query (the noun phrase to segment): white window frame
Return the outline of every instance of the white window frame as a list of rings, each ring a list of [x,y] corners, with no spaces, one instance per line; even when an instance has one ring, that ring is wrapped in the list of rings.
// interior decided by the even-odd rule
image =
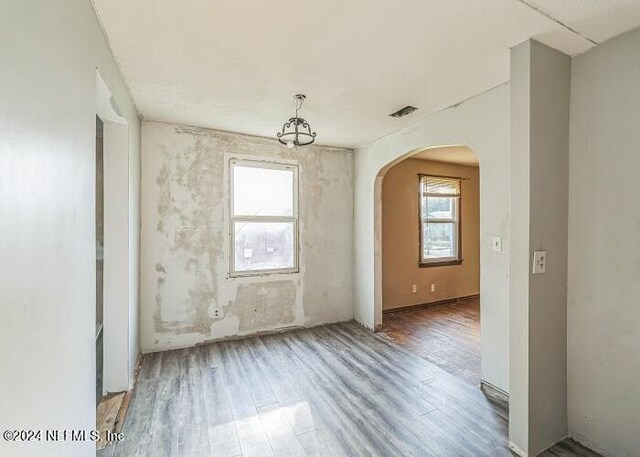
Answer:
[[[299,232],[298,209],[298,182],[299,168],[297,164],[262,160],[239,159],[232,158],[229,162],[229,226],[230,250],[229,277],[260,276],[278,274],[299,273]],[[235,216],[234,211],[234,166],[293,171],[293,212],[292,216]],[[293,267],[256,270],[238,271],[235,268],[235,256],[236,252],[235,239],[235,222],[288,222],[293,223]]]
[[[461,218],[462,196],[462,178],[458,177],[442,176],[427,174],[419,174],[419,219],[420,223],[419,232],[419,267],[441,266],[458,265],[462,263],[462,235]],[[453,242],[455,256],[430,258],[424,258],[424,224],[430,223],[455,224],[456,233]],[[429,218],[427,214],[423,214],[423,200],[429,197],[444,197],[453,199],[453,218]],[[445,194],[430,194],[426,192],[426,181],[430,178],[446,179],[459,182],[459,195]]]

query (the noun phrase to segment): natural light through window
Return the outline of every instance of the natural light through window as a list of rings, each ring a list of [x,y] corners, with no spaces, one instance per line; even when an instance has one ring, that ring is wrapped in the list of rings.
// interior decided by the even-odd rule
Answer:
[[[461,261],[460,230],[460,221],[461,191],[460,178],[455,178],[421,175],[420,180],[420,266],[427,266],[457,263]]]
[[[260,274],[282,272],[294,272],[298,270],[297,251],[298,226],[297,213],[297,191],[298,169],[295,165],[253,161],[231,160],[230,165],[231,209],[231,275]]]

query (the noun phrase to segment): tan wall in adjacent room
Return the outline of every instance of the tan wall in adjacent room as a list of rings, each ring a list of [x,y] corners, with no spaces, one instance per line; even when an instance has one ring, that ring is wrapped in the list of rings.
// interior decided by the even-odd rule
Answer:
[[[416,159],[407,159],[396,165],[387,172],[383,182],[382,231],[383,308],[385,310],[478,294],[480,289],[479,244],[479,168],[454,164]],[[463,261],[462,265],[422,268],[418,267],[419,247],[419,211],[418,174],[429,174],[467,178],[462,180],[462,253]],[[413,284],[417,285],[417,292],[413,294],[412,289]],[[431,292],[431,283],[436,285],[435,292]]]

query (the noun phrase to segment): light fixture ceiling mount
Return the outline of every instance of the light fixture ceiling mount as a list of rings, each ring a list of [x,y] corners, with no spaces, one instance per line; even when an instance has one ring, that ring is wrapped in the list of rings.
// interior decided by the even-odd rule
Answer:
[[[307,97],[302,94],[296,94],[294,97],[296,109],[295,110],[295,117],[290,118],[282,127],[282,131],[277,133],[278,141],[291,149],[295,148],[297,146],[306,146],[312,144],[315,140],[316,132],[312,132],[309,124],[305,119],[298,117],[298,113]]]

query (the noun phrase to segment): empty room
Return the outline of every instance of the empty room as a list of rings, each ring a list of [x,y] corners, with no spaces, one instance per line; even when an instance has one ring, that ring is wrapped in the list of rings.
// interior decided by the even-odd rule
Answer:
[[[0,457],[292,457],[403,456],[640,457],[640,195],[634,184],[640,163],[640,0],[401,0],[397,1],[115,0],[1,0],[0,9]]]

